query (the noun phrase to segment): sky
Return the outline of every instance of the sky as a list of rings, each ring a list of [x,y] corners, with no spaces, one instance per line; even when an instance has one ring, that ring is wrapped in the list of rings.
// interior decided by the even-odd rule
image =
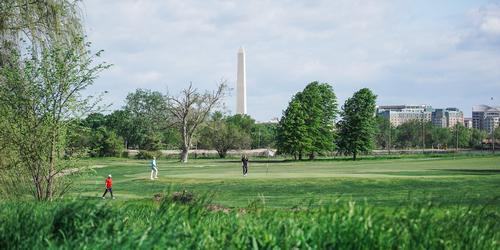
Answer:
[[[377,105],[410,104],[427,104],[436,108],[457,107],[463,110],[466,117],[470,117],[473,104],[500,105],[500,0],[457,0],[409,1],[359,0],[289,0],[223,1],[205,0],[201,1],[135,0],[85,0],[82,5],[86,33],[94,51],[104,50],[101,60],[114,65],[103,73],[85,93],[94,94],[106,91],[103,101],[111,105],[110,110],[123,108],[127,94],[140,88],[175,94],[188,86],[191,81],[198,90],[214,90],[220,80],[225,80],[232,89],[224,100],[225,111],[234,115],[237,60],[237,50],[244,46],[246,53],[247,88],[247,113],[259,122],[281,116],[292,96],[314,80],[331,84],[337,96],[339,107],[356,91],[365,87],[369,88],[378,96]]]

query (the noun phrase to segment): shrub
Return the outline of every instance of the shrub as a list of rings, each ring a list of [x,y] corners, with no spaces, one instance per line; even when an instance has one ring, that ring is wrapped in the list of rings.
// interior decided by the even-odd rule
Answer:
[[[171,198],[173,202],[177,202],[183,204],[187,204],[191,203],[195,201],[195,195],[191,192],[184,190],[181,192],[174,192],[171,197]]]
[[[137,160],[138,159],[152,159],[153,157],[160,158],[161,156],[161,151],[152,151],[140,150],[138,154],[135,156]]]
[[[128,150],[126,150],[122,152],[121,155],[122,158],[129,158],[129,154]]]

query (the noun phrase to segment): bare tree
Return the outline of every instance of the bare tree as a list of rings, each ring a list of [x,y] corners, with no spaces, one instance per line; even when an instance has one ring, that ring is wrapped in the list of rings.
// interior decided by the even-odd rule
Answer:
[[[216,90],[212,92],[207,91],[201,93],[190,84],[188,88],[181,91],[180,95],[176,97],[172,96],[168,96],[169,111],[170,111],[174,118],[173,125],[179,129],[182,137],[181,154],[181,162],[188,162],[188,157],[189,149],[191,145],[193,135],[196,131],[199,125],[203,123],[210,112],[212,110],[220,104],[220,100],[224,97],[227,89],[227,85],[225,80],[221,80]]]

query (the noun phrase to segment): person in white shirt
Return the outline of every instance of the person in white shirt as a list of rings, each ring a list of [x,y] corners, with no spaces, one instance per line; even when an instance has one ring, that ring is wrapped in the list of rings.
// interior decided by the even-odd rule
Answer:
[[[158,178],[157,176],[158,174],[158,170],[157,166],[156,157],[153,157],[153,161],[152,159],[150,163],[151,169],[151,180]]]

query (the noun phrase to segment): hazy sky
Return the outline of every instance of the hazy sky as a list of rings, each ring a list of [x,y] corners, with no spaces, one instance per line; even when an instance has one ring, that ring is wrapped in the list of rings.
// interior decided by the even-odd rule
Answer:
[[[248,113],[254,118],[262,121],[281,116],[292,95],[301,90],[311,81],[332,83],[340,105],[357,90],[364,87],[371,88],[378,96],[378,105],[401,104],[429,104],[435,107],[457,107],[463,110],[466,116],[470,116],[472,104],[500,104],[500,1],[483,0],[383,1],[368,0],[282,1],[277,0],[261,1],[179,1],[85,0],[83,6],[87,35],[95,50],[104,49],[103,60],[115,65],[102,74],[88,93],[108,91],[104,100],[115,109],[121,108],[128,93],[140,88],[177,93],[191,82],[200,89],[214,89],[220,79],[226,79],[234,91],[224,100],[229,112],[235,113],[236,54],[240,45],[246,49]]]

